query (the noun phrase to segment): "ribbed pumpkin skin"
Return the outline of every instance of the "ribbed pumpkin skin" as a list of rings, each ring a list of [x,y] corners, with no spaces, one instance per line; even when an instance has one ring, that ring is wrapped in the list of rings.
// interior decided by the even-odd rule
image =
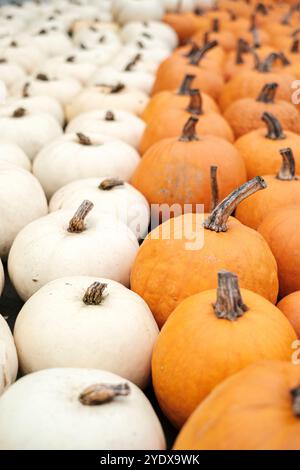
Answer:
[[[296,291],[283,298],[276,306],[283,312],[290,322],[295,330],[298,337],[300,340],[300,291]]]
[[[174,450],[300,450],[300,419],[294,416],[292,412],[290,390],[300,385],[300,367],[287,362],[271,361],[260,361],[257,363],[249,366],[220,384],[194,412],[183,428],[175,443]]]
[[[154,389],[161,408],[171,422],[177,427],[181,427],[197,406],[221,381],[255,361],[263,359],[290,360],[293,351],[291,345],[297,338],[293,328],[283,314],[272,304],[262,297],[250,291],[241,289],[242,298],[248,309],[243,316],[234,321],[217,318],[212,305],[216,302],[216,290],[205,291],[185,299],[174,311],[164,326],[158,338],[153,352],[152,363],[152,373]]]
[[[277,268],[275,260],[265,240],[255,231],[245,226],[233,218],[229,218],[227,232],[218,233],[202,228],[203,217],[199,214],[187,214],[168,220],[151,232],[140,247],[131,272],[131,288],[141,296],[148,304],[160,328],[174,309],[183,299],[196,293],[217,287],[217,272],[222,268],[238,274],[240,286],[256,292],[274,303],[277,299],[278,287]],[[189,249],[197,236],[204,236],[204,246],[199,249]],[[170,233],[169,239],[162,236]]]

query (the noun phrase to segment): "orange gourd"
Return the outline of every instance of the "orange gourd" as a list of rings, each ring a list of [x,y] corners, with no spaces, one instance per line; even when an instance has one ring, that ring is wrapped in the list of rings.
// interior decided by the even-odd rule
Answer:
[[[232,190],[246,181],[246,173],[243,160],[232,144],[222,139],[210,135],[206,136],[201,133],[201,123],[197,136],[198,121],[197,117],[190,117],[179,134],[179,137],[160,140],[147,150],[134,173],[131,181],[134,186],[144,194],[150,204],[179,204],[182,209],[185,204],[190,204],[192,210],[196,213],[197,204],[204,204],[204,210],[209,211],[211,206],[210,183],[210,165],[217,165],[219,170],[219,191],[222,198],[229,194]],[[200,122],[202,116],[198,116]]]
[[[226,82],[231,79],[237,75],[242,71],[248,70],[252,70],[255,66],[255,59],[253,54],[248,43],[242,39],[240,37],[236,44],[236,50],[229,53],[225,62],[223,71]],[[270,46],[263,46],[254,50],[261,61],[268,55],[274,51]]]
[[[254,177],[257,173],[262,175],[266,174],[271,175],[276,173],[281,164],[280,149],[288,147],[292,149],[295,160],[296,170],[296,174],[300,174],[300,136],[288,130],[283,130],[279,122],[274,116],[269,113],[264,113],[262,118],[267,126],[267,133],[265,129],[259,129],[250,132],[244,135],[237,140],[234,145],[243,157],[246,167],[248,178]]]
[[[288,319],[292,325],[299,339],[300,339],[300,291],[296,291],[288,295],[281,300],[277,305],[277,306],[285,315]]]
[[[177,427],[181,427],[195,409],[218,384],[248,365],[261,359],[289,360],[291,356],[291,345],[297,338],[295,332],[289,322],[279,309],[259,295],[249,290],[239,289],[237,276],[227,271],[219,271],[217,288],[199,293],[184,300],[174,311],[162,329],[155,344],[152,359],[152,373],[154,390],[161,408],[171,422]]]
[[[152,231],[141,245],[131,272],[131,288],[145,299],[153,313],[160,328],[174,309],[184,298],[201,291],[215,288],[217,272],[221,269],[226,269],[236,272],[239,277],[241,286],[256,292],[274,303],[276,302],[278,289],[277,268],[275,260],[266,242],[257,232],[242,224],[234,218],[229,217],[240,201],[252,194],[256,191],[265,187],[265,183],[262,178],[256,177],[232,193],[219,204],[210,215],[205,215],[205,221],[203,226],[203,216],[199,214],[186,214],[170,219]]]
[[[206,30],[209,26],[210,22],[208,18],[202,17],[197,18],[195,14],[191,12],[180,13],[174,12],[176,13],[169,13],[165,14],[164,18],[164,22],[173,28],[177,34],[180,42],[183,42],[191,37],[201,26]]]
[[[201,60],[202,66],[207,68],[211,68],[222,73],[223,65],[226,57],[226,53],[224,52],[223,48],[218,45],[207,51],[205,55]],[[206,45],[209,41],[209,35],[207,32],[199,35],[199,41],[189,40],[187,44],[178,48],[174,50],[173,55],[179,55],[191,58],[197,51]]]
[[[224,49],[225,52],[229,52],[235,48],[236,39],[235,35],[231,32],[227,30],[221,28],[222,24],[218,17],[211,19],[211,27],[207,30],[209,41],[216,40],[220,46]],[[202,31],[201,33],[196,33],[192,38],[192,40],[199,44],[202,41],[203,35]]]
[[[296,450],[300,450],[300,367],[286,361],[260,361],[249,366],[220,384],[195,411],[181,431],[175,443],[174,450]]]

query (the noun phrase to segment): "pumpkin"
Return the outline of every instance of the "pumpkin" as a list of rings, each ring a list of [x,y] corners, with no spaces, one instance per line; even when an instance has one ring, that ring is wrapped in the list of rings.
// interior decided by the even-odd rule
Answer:
[[[181,61],[185,58],[191,59],[196,53],[210,41],[209,33],[205,32],[203,35],[199,36],[199,40],[195,41],[195,37],[191,39],[185,44],[177,48],[173,52],[173,57],[177,56],[181,57]],[[221,74],[223,73],[223,68],[226,55],[222,47],[216,44],[216,46],[208,50],[205,55],[201,60],[201,65],[205,68],[213,69],[217,71]]]
[[[288,319],[292,325],[299,339],[300,339],[300,327],[299,304],[300,292],[296,291],[292,293],[281,299],[277,306],[285,315]]]
[[[168,25],[162,22],[158,21],[148,21],[144,22],[138,21],[133,21],[123,26],[120,32],[120,36],[123,42],[128,43],[136,40],[142,38],[153,37],[161,41],[164,45],[168,47],[172,50],[178,45],[178,39],[176,34],[174,30]]]
[[[255,57],[249,45],[245,40],[240,38],[236,44],[236,50],[231,52],[227,56],[226,61],[224,67],[223,73],[226,81],[230,80],[237,75],[242,71],[252,70],[255,66]],[[263,46],[255,49],[255,54],[262,60],[271,53],[274,51],[270,46]]]
[[[113,0],[112,5],[112,12],[113,16],[117,23],[124,24],[134,20],[135,21],[143,21],[156,20],[160,21],[163,17],[164,11],[163,6],[159,0]]]
[[[51,57],[57,56],[61,54],[61,51],[65,51],[63,52],[66,53],[72,49],[72,43],[69,37],[63,32],[55,30],[47,29],[42,27],[28,37],[28,42],[32,45],[36,45],[46,56]]]
[[[197,212],[197,204],[204,204],[204,210],[209,211],[211,205],[210,182],[210,165],[217,165],[219,169],[219,186],[221,197],[225,197],[232,190],[246,181],[246,174],[243,161],[233,145],[221,138],[210,135],[202,135],[200,130],[197,136],[198,121],[197,117],[190,117],[178,137],[159,140],[147,150],[136,169],[131,180],[133,185],[144,194],[150,205],[159,204],[178,205],[181,212],[185,204],[189,204],[192,211]]]
[[[16,82],[19,86],[23,82],[26,76],[26,75],[22,68],[16,64],[11,62],[10,62],[1,56],[0,61],[0,71],[1,81],[3,81],[9,92],[15,88],[15,87]]]
[[[131,267],[138,248],[138,243],[134,234],[123,222],[119,221],[113,216],[109,217],[105,213],[100,217],[98,213],[87,216],[93,207],[93,202],[85,200],[72,217],[72,211],[63,210],[54,212],[27,225],[17,236],[12,246],[8,260],[8,268],[10,277],[21,299],[26,300],[47,282],[63,277],[73,275],[85,275],[106,277],[128,286]]]
[[[257,229],[260,224],[264,219],[272,210],[291,205],[298,205],[300,200],[300,181],[295,175],[295,162],[291,149],[287,148],[279,150],[283,160],[282,165],[277,175],[270,175],[264,176],[267,186],[266,190],[262,192],[254,194],[242,202],[237,209],[235,215],[240,222],[252,228]]]
[[[274,303],[276,302],[278,290],[277,265],[270,249],[261,235],[233,218],[228,218],[241,200],[266,186],[263,178],[257,177],[239,188],[218,204],[209,217],[207,214],[203,227],[203,216],[199,214],[186,214],[170,219],[152,231],[146,238],[139,250],[131,272],[131,288],[147,302],[160,328],[174,309],[184,298],[201,291],[215,288],[217,272],[221,269],[228,269],[236,272],[239,277],[241,286],[254,291]]]
[[[296,206],[286,206],[273,211],[266,216],[258,228],[259,233],[261,233],[269,245],[276,259],[278,267],[279,287],[280,298],[300,289],[300,279],[299,274],[300,270],[298,256],[300,248],[300,241],[299,234],[295,227],[300,219],[300,207]]]
[[[209,28],[210,24],[210,20],[204,16],[198,16],[192,12],[185,12],[181,13],[176,11],[177,12],[167,12],[164,16],[164,22],[173,28],[176,33],[180,41],[183,42],[187,40],[195,34],[199,30],[205,31]]]
[[[276,91],[278,87],[278,83],[268,83],[270,84],[265,84],[256,99],[250,98],[245,98],[235,101],[227,107],[224,113],[224,117],[228,122],[232,129],[236,138],[264,126],[262,119],[261,118],[263,112],[268,112],[275,116],[281,123],[284,129],[286,129],[296,133],[300,133],[300,127],[299,114],[297,110],[292,104],[282,100],[275,100]]]
[[[271,175],[276,173],[281,163],[280,149],[285,148],[291,148],[295,159],[296,169],[296,174],[300,172],[300,136],[288,130],[283,130],[279,121],[272,114],[265,112],[262,117],[267,127],[267,133],[265,129],[258,129],[250,132],[240,137],[234,144],[237,149],[243,158],[246,166],[247,174],[249,178],[253,177],[257,174],[267,174]]]
[[[15,108],[11,105],[3,106],[3,107],[0,111],[0,127],[5,140],[19,145],[29,158],[33,160],[40,149],[48,143],[62,134],[62,130],[56,119],[49,114],[36,112],[32,112],[24,107]]]
[[[16,108],[24,108],[33,113],[44,113],[49,114],[55,118],[62,127],[64,123],[64,111],[61,105],[56,99],[49,96],[41,95],[36,96],[19,98],[12,98],[11,100],[7,100],[7,104]]]
[[[29,159],[22,149],[17,145],[13,143],[9,142],[1,141],[0,144],[0,161],[5,162],[16,165],[26,170],[30,171],[31,167],[31,163]]]
[[[216,40],[220,46],[224,49],[225,52],[229,52],[234,49],[236,41],[234,34],[230,31],[223,29],[223,25],[220,21],[218,17],[212,18],[210,27],[208,30],[209,36],[209,40]],[[192,38],[196,43],[201,40],[203,35],[202,30],[200,33],[196,33]]]
[[[40,371],[21,378],[0,399],[0,449],[57,450],[76,450],[150,449],[165,450],[165,440],[160,423],[149,401],[138,387],[121,377],[110,372],[92,369],[73,369],[60,368]],[[59,426],[53,419],[53,415],[60,415]]]
[[[133,147],[137,149],[145,128],[145,123],[138,117],[128,112],[120,110],[100,110],[81,114],[70,121],[66,128],[66,133],[101,134],[119,140],[121,140]]]
[[[289,360],[291,356],[291,345],[296,339],[295,331],[280,310],[264,298],[251,291],[239,289],[237,276],[227,271],[219,271],[218,276],[218,287],[187,298],[176,308],[166,323],[158,338],[153,351],[152,366],[153,386],[162,411],[176,427],[181,427],[202,400],[222,381],[253,362],[262,359]],[[227,354],[221,354],[229,345],[230,349]],[[266,340],[265,331],[269,332]]]
[[[21,42],[13,40],[2,50],[1,55],[10,63],[15,64],[23,69],[25,73],[30,74],[34,73],[38,66],[42,63],[44,59],[43,54],[39,47],[36,46],[29,43],[25,45],[22,40]]]
[[[145,48],[142,41],[137,41],[137,44],[128,44],[124,45],[119,53],[114,57],[109,60],[111,66],[120,71],[124,70],[128,65],[130,63],[135,60],[136,56],[139,55],[140,57],[139,61],[135,66],[135,70],[141,70],[150,73],[155,74],[161,62],[167,58],[170,54],[169,49],[163,47],[152,49],[154,48]]]
[[[59,367],[77,367],[107,370],[120,375],[144,389],[149,381],[152,350],[158,334],[158,328],[147,305],[139,296],[120,284],[111,280],[87,277],[68,277],[53,281],[45,285],[29,299],[20,311],[14,330],[14,336],[23,373],[31,373],[43,369]]]
[[[118,53],[121,49],[122,44],[118,32],[111,29],[100,30],[92,28],[81,30],[74,34],[73,39],[73,43],[77,48],[70,52],[72,53],[81,51],[78,56],[79,61],[83,58],[89,50],[94,54],[96,60],[92,62],[99,66],[109,62],[109,58]]]
[[[166,12],[174,12],[181,13],[194,11],[196,5],[196,0],[180,0],[182,1],[174,0],[163,0],[162,2]]]
[[[229,378],[219,385],[215,389],[196,410],[189,419],[181,431],[175,443],[174,449],[178,451],[183,450],[277,450],[299,450],[299,391],[300,374],[299,367],[285,361],[260,361],[251,365]]]
[[[63,79],[66,78],[74,79],[81,83],[82,86],[86,85],[91,76],[97,69],[97,64],[90,62],[82,62],[75,53],[70,55],[51,58],[42,63],[38,69],[39,73],[43,74],[47,76],[52,76]]]
[[[10,330],[7,323],[4,318],[0,314],[0,347],[1,355],[0,378],[0,396],[15,380],[17,375],[18,367],[18,361],[17,354],[13,338]]]
[[[111,177],[120,178],[128,181],[131,177],[140,160],[139,156],[135,149],[130,146],[126,143],[116,139],[99,134],[68,133],[44,147],[38,155],[33,166],[33,172],[42,185],[48,198],[52,196],[58,189],[75,180],[96,176],[100,177],[107,175]]]

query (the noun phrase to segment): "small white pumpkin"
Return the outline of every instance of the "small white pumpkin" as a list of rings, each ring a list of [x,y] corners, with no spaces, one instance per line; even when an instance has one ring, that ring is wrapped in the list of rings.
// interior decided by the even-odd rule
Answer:
[[[20,146],[29,158],[33,160],[42,147],[62,134],[62,130],[56,119],[49,114],[43,113],[35,113],[31,112],[24,107],[16,108],[10,105],[0,108],[0,127],[2,135],[5,136],[5,141],[13,142]]]
[[[73,44],[77,47],[84,49],[92,49],[97,48],[100,55],[110,54],[110,58],[121,50],[122,44],[121,40],[117,32],[111,29],[105,28],[95,28],[91,27],[87,29],[82,29],[76,32],[73,37]]]
[[[99,212],[88,214],[94,205],[89,201],[84,201],[75,213],[62,210],[54,212],[27,225],[17,236],[12,246],[8,260],[8,269],[11,280],[21,298],[25,301],[46,283],[61,277],[77,275],[104,277],[114,280],[128,286],[131,268],[139,246],[136,237],[126,225],[115,218],[106,214],[100,217]]]
[[[2,56],[4,55],[0,53],[0,73],[1,81],[3,81],[7,88],[10,93],[17,85],[19,88],[26,78],[26,75],[23,69],[18,65],[12,62],[10,62]]]
[[[94,211],[114,215],[123,222],[134,232],[138,239],[144,238],[148,230],[150,219],[150,211],[148,202],[142,194],[131,185],[115,178],[88,178],[74,181],[63,187],[56,192],[51,199],[49,205],[50,212],[62,209],[70,209],[74,210],[78,207],[82,200],[87,199],[92,201],[94,205]]]
[[[62,127],[64,122],[64,111],[62,105],[54,98],[49,96],[43,95],[37,95],[37,96],[18,98],[12,98],[7,101],[7,105],[12,105],[16,108],[24,107],[29,111],[33,113],[44,113],[52,115],[58,122]]]
[[[131,381],[141,388],[146,388],[150,375],[152,350],[158,334],[158,328],[149,308],[142,298],[117,282],[101,278],[83,277],[66,277],[51,282],[45,285],[26,302],[18,315],[14,331],[14,337],[22,372],[26,374],[49,368],[62,367],[80,367],[106,370],[117,374]]]
[[[36,46],[29,44],[22,44],[22,41],[12,40],[7,48],[0,52],[0,56],[6,58],[8,62],[14,63],[23,69],[26,74],[32,74],[39,65],[44,59],[42,51]]]
[[[149,401],[138,387],[121,377],[106,371],[91,369],[68,369],[60,368],[40,371],[21,378],[0,397],[0,450],[7,450],[148,450],[164,450],[166,445],[164,435],[159,421]],[[53,419],[56,415],[60,419]]]
[[[135,115],[125,111],[119,110],[100,110],[81,114],[71,120],[66,128],[66,133],[77,133],[90,134],[88,133],[100,134],[121,140],[136,148],[138,147],[146,125],[144,121]],[[110,174],[108,171],[104,174]]]
[[[196,0],[162,0],[163,5],[166,11],[169,12],[177,13],[192,12],[196,7]]]
[[[15,380],[17,375],[18,367],[18,361],[17,354],[12,334],[7,323],[5,319],[0,315],[0,396]]]
[[[33,173],[38,179],[42,185],[47,196],[49,198],[60,188],[73,181],[94,176],[100,177],[107,174],[113,177],[128,181],[139,163],[140,159],[139,155],[134,148],[119,140],[99,134],[68,134],[44,147],[38,155],[33,166]]]
[[[169,49],[165,47],[156,48],[152,49],[145,49],[142,41],[137,41],[137,44],[128,44],[123,47],[121,52],[119,53],[111,60],[110,65],[121,71],[125,69],[128,64],[134,60],[138,54],[140,58],[134,69],[155,74],[161,62],[167,58],[170,54]]]
[[[44,54],[49,57],[59,56],[63,50],[64,54],[72,49],[72,42],[67,35],[60,31],[53,30],[41,28],[35,34],[31,35],[31,42],[39,47]]]
[[[160,0],[113,0],[112,5],[112,12],[115,19],[118,23],[123,24],[127,23],[131,21],[137,21],[162,20],[164,13],[164,9],[162,4]]]
[[[0,141],[0,162],[6,162],[17,166],[29,171],[31,170],[31,163],[29,159],[23,150],[19,146],[15,144],[10,142]]]
[[[122,29],[120,33],[121,38],[123,42],[128,43],[141,39],[150,38],[154,38],[161,41],[165,45],[171,50],[178,46],[178,39],[176,34],[174,30],[168,25],[162,22],[154,21],[143,22],[133,21],[134,22],[127,23]]]
[[[123,110],[137,115],[141,114],[145,108],[149,100],[148,96],[140,90],[127,88],[122,82],[106,84],[101,83],[100,83],[92,87],[86,88],[79,93],[66,107],[66,117],[68,121],[83,113],[91,111],[110,108]]]
[[[68,78],[75,79],[83,85],[85,85],[93,74],[97,69],[97,64],[90,62],[83,62],[79,61],[76,53],[71,55],[51,58],[42,64],[39,69],[39,73],[48,76],[54,76],[58,78]]]

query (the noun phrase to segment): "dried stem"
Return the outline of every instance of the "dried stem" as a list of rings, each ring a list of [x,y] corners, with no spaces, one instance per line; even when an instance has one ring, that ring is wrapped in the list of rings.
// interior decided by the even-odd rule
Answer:
[[[73,233],[80,233],[84,231],[85,230],[85,226],[84,222],[86,217],[90,211],[91,211],[94,206],[94,205],[91,201],[85,200],[80,206],[77,210],[72,218],[69,223],[68,232]]]
[[[300,386],[291,390],[290,392],[292,400],[292,405],[293,413],[295,417],[300,418]]]
[[[284,148],[279,150],[282,157],[282,165],[276,177],[280,180],[285,181],[289,181],[297,179],[295,175],[295,161],[292,150],[291,148]]]
[[[83,405],[90,406],[94,406],[99,405],[110,402],[119,396],[128,396],[130,392],[130,386],[126,383],[116,385],[108,384],[96,384],[92,385],[84,390],[79,396],[79,400]]]
[[[190,95],[191,85],[194,79],[195,79],[195,75],[190,74],[186,74],[184,78],[178,91],[177,94],[181,96],[188,95]]]
[[[100,305],[102,302],[104,298],[104,292],[107,288],[107,284],[98,282],[95,282],[89,286],[85,293],[83,298],[83,302],[88,305]]]
[[[107,111],[105,115],[105,121],[115,121],[115,116],[113,112],[111,111]]]
[[[107,191],[119,186],[123,186],[124,184],[125,183],[121,180],[116,178],[108,178],[104,180],[99,184],[99,189]]]
[[[78,138],[78,141],[81,145],[90,146],[92,145],[91,139],[89,137],[82,133],[79,132],[76,134]]]
[[[202,100],[201,94],[199,89],[193,89],[191,90],[190,91],[190,101],[186,111],[192,114],[199,115],[203,115]]]
[[[12,117],[15,118],[20,118],[25,116],[27,111],[26,110],[25,108],[21,107],[18,108],[13,112]]]
[[[262,89],[256,100],[256,101],[268,104],[269,103],[274,103],[274,101],[277,89],[278,89],[278,84],[276,83],[267,83],[269,84],[265,84]]]
[[[225,319],[231,321],[235,321],[244,315],[248,308],[243,302],[238,282],[238,277],[234,274],[227,271],[223,270],[218,272],[218,278],[217,297],[216,302],[214,305],[214,310],[217,317],[221,319]]]
[[[275,116],[270,113],[266,112],[264,112],[262,116],[262,120],[266,123],[268,131],[266,135],[266,138],[268,138],[272,140],[281,140],[285,139],[285,135],[283,132],[281,125],[279,121]]]
[[[196,133],[196,126],[198,122],[198,118],[191,116],[188,120],[183,129],[182,134],[179,140],[183,142],[189,142],[199,140]]]
[[[218,167],[216,166],[211,166],[210,169],[210,174],[211,194],[211,212],[215,209],[219,202],[219,193],[217,177],[217,173]]]
[[[215,40],[216,41],[211,41],[206,44],[191,58],[190,63],[192,65],[193,65],[197,66],[206,54],[208,52],[213,48],[217,46],[218,44],[219,43]]]

